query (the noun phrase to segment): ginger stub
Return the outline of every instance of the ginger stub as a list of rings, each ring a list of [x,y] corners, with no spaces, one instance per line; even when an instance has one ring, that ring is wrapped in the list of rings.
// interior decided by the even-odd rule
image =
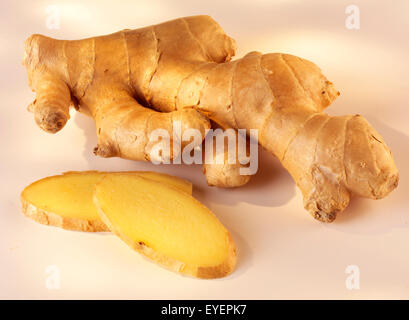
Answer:
[[[28,217],[42,224],[55,226],[70,230],[94,232],[105,231],[111,231],[100,219],[93,202],[93,192],[95,184],[106,174],[110,175],[119,173],[110,173],[94,171],[87,171],[85,172],[68,172],[61,175],[48,177],[35,182],[25,188],[21,195],[21,199],[23,207],[23,213]],[[188,194],[192,194],[192,184],[185,180],[170,175],[153,172],[121,172],[121,174],[135,175],[139,175],[149,179],[173,186]]]
[[[137,175],[106,175],[95,185],[94,201],[102,221],[118,236],[132,248],[157,263],[173,271],[200,278],[216,278],[225,276],[233,271],[236,261],[235,246],[229,233],[212,212],[189,194],[165,184],[149,180]]]

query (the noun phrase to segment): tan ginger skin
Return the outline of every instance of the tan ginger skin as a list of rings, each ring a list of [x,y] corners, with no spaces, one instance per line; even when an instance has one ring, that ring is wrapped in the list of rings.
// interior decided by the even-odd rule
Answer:
[[[89,114],[95,119],[98,138],[95,154],[105,157],[117,156],[137,160],[148,160],[151,146],[148,142],[149,133],[156,128],[172,129],[172,120],[181,120],[183,129],[194,128],[203,131],[210,127],[209,118],[224,128],[258,129],[259,144],[276,156],[292,176],[303,194],[305,207],[317,220],[332,222],[338,213],[346,208],[352,195],[376,199],[383,198],[398,185],[398,172],[391,153],[382,138],[361,115],[330,116],[322,112],[340,94],[312,62],[291,55],[276,53],[263,55],[254,51],[239,59],[230,61],[235,51],[235,42],[226,35],[218,24],[207,15],[183,18],[136,30],[124,30],[110,35],[74,41],[56,40],[40,35],[32,35],[26,42],[24,64],[27,68],[30,86],[38,96],[30,107],[39,126],[46,131],[54,133],[61,129],[69,118],[69,107],[72,103],[81,111]],[[224,166],[220,176],[232,175],[231,179],[217,179],[218,175],[212,172],[210,184],[221,186],[240,185],[249,180],[235,182],[239,170],[229,170]]]

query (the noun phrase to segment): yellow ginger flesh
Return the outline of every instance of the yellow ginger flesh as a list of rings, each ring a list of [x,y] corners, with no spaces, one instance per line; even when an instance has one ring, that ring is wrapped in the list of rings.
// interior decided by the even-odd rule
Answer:
[[[69,172],[62,175],[48,177],[35,182],[26,188],[22,193],[23,211],[26,215],[40,223],[62,227],[68,229],[82,231],[110,231],[100,219],[93,202],[93,193],[95,184],[106,174],[117,174],[93,171],[86,172]],[[124,174],[135,175],[140,175],[146,178],[168,184],[185,192],[192,194],[192,187],[191,183],[182,179],[168,175],[154,172],[128,172]]]
[[[149,258],[174,271],[201,278],[213,278],[225,276],[233,270],[235,263],[235,248],[229,233],[226,229],[211,211],[190,195],[175,188],[137,176],[125,175],[106,175],[95,187],[94,200],[103,221],[116,234],[130,246]]]

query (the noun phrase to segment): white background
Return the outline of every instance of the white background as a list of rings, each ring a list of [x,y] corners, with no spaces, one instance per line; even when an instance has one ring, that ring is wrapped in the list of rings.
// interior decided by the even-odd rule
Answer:
[[[254,0],[229,2],[225,1],[94,1],[2,1],[0,11],[1,96],[0,115],[0,298],[59,298],[192,299],[353,298],[409,298],[409,214],[408,210],[409,170],[409,109],[409,1],[283,1]],[[63,130],[55,135],[46,134],[36,126],[26,107],[34,97],[27,85],[26,73],[21,64],[24,40],[34,32],[64,39],[74,39],[114,32],[126,28],[136,28],[192,14],[210,14],[238,44],[238,58],[249,51],[290,53],[315,61],[343,95],[327,110],[332,115],[360,113],[365,116],[383,136],[393,152],[400,172],[400,186],[384,200],[353,199],[350,207],[332,224],[317,223],[303,208],[301,196],[289,175],[272,156],[262,151],[259,172],[247,186],[232,191],[207,187],[199,166],[161,166],[118,159],[99,159],[92,154],[96,139],[93,121],[82,114],[75,114]],[[200,280],[183,277],[165,270],[145,260],[112,235],[71,232],[37,224],[21,215],[19,194],[26,185],[37,179],[65,171],[89,169],[112,170],[155,170],[174,174],[192,181],[195,185],[194,195],[212,209],[232,234],[238,248],[238,266],[231,276],[218,280]],[[345,8],[351,4],[359,5],[361,15],[361,30],[347,30]],[[348,290],[345,286],[347,265],[357,265],[360,270],[360,290]],[[60,290],[46,289],[46,268],[51,265],[58,266],[61,277]],[[46,27],[47,8],[55,4],[61,13],[60,30],[51,30]]]

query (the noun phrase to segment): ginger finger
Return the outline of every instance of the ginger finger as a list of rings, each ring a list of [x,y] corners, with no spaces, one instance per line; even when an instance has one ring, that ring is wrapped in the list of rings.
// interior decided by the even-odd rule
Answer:
[[[248,158],[249,154],[248,144],[246,142],[246,148],[242,148],[245,150],[240,150],[238,140],[239,138],[237,130],[233,130],[229,139],[229,135],[223,135],[222,131],[215,131],[212,140],[213,152],[208,155],[208,151],[206,143],[203,143],[204,151],[203,172],[206,178],[207,184],[211,186],[227,188],[231,188],[243,186],[249,182],[251,175],[242,170],[248,166],[241,158],[246,157],[250,161],[259,159],[252,159]],[[217,140],[224,139],[224,149],[217,148]],[[229,142],[234,147],[235,153],[234,158],[229,149]],[[217,125],[213,125],[212,129],[222,129]],[[205,140],[208,140],[210,136],[208,134]],[[245,135],[242,139],[246,140]]]
[[[323,76],[319,68],[307,61],[294,56],[282,54],[262,54],[253,52],[238,60],[214,66],[210,64],[193,73],[182,82],[177,101],[178,108],[192,105],[207,115],[212,120],[222,125],[235,128],[258,129],[258,140],[261,145],[277,157],[292,176],[303,194],[305,207],[316,219],[327,222],[333,221],[337,213],[342,211],[347,207],[351,194],[377,199],[384,197],[396,187],[398,182],[398,172],[391,153],[378,133],[360,116],[331,117],[321,112],[340,94],[329,81]],[[201,94],[193,97],[188,93],[194,89]]]
[[[65,83],[57,77],[45,74],[39,79],[35,80],[36,100],[29,106],[29,110],[34,113],[35,120],[38,126],[45,131],[51,133],[55,133],[63,128],[70,117],[69,112],[69,108],[72,103],[69,89]]]
[[[220,62],[228,60],[234,53],[235,45],[233,40],[226,35],[217,23],[207,16],[198,16],[178,19],[154,26],[136,30],[124,30],[110,35],[74,41],[57,40],[39,35],[32,35],[26,42],[24,63],[28,72],[30,85],[41,99],[43,92],[53,100],[59,99],[58,112],[46,117],[49,113],[46,106],[38,98],[34,108],[42,128],[51,132],[61,128],[64,123],[64,116],[68,119],[68,106],[70,102],[70,91],[77,108],[82,112],[92,116],[97,121],[98,145],[94,153],[105,157],[118,156],[139,160],[149,160],[149,148],[146,141],[147,134],[157,128],[167,130],[171,136],[172,120],[180,121],[183,129],[197,129],[202,132],[209,127],[207,119],[194,110],[183,110],[168,114],[159,114],[142,107],[153,107],[158,111],[175,111],[174,105],[180,83],[190,73],[204,63],[216,61]],[[36,85],[38,79],[45,81],[46,74],[49,70],[53,71],[53,85],[50,90]],[[184,60],[189,60],[188,66],[177,62],[182,51]],[[141,137],[140,141],[133,140]]]
[[[164,154],[161,159],[154,159],[158,161],[166,161],[176,158],[187,142],[173,140],[173,126],[180,124],[181,128],[181,136],[188,129],[194,129],[198,130],[204,139],[206,129],[210,128],[210,122],[196,110],[187,108],[182,110],[165,113],[161,113],[142,106],[126,93],[116,92],[112,96],[116,98],[106,97],[100,97],[99,104],[88,106],[94,117],[97,128],[98,144],[94,151],[95,154],[103,157],[112,157],[116,156],[136,160],[152,160],[152,148],[159,143],[150,135],[157,129],[165,131],[170,139],[169,152],[168,160]]]

